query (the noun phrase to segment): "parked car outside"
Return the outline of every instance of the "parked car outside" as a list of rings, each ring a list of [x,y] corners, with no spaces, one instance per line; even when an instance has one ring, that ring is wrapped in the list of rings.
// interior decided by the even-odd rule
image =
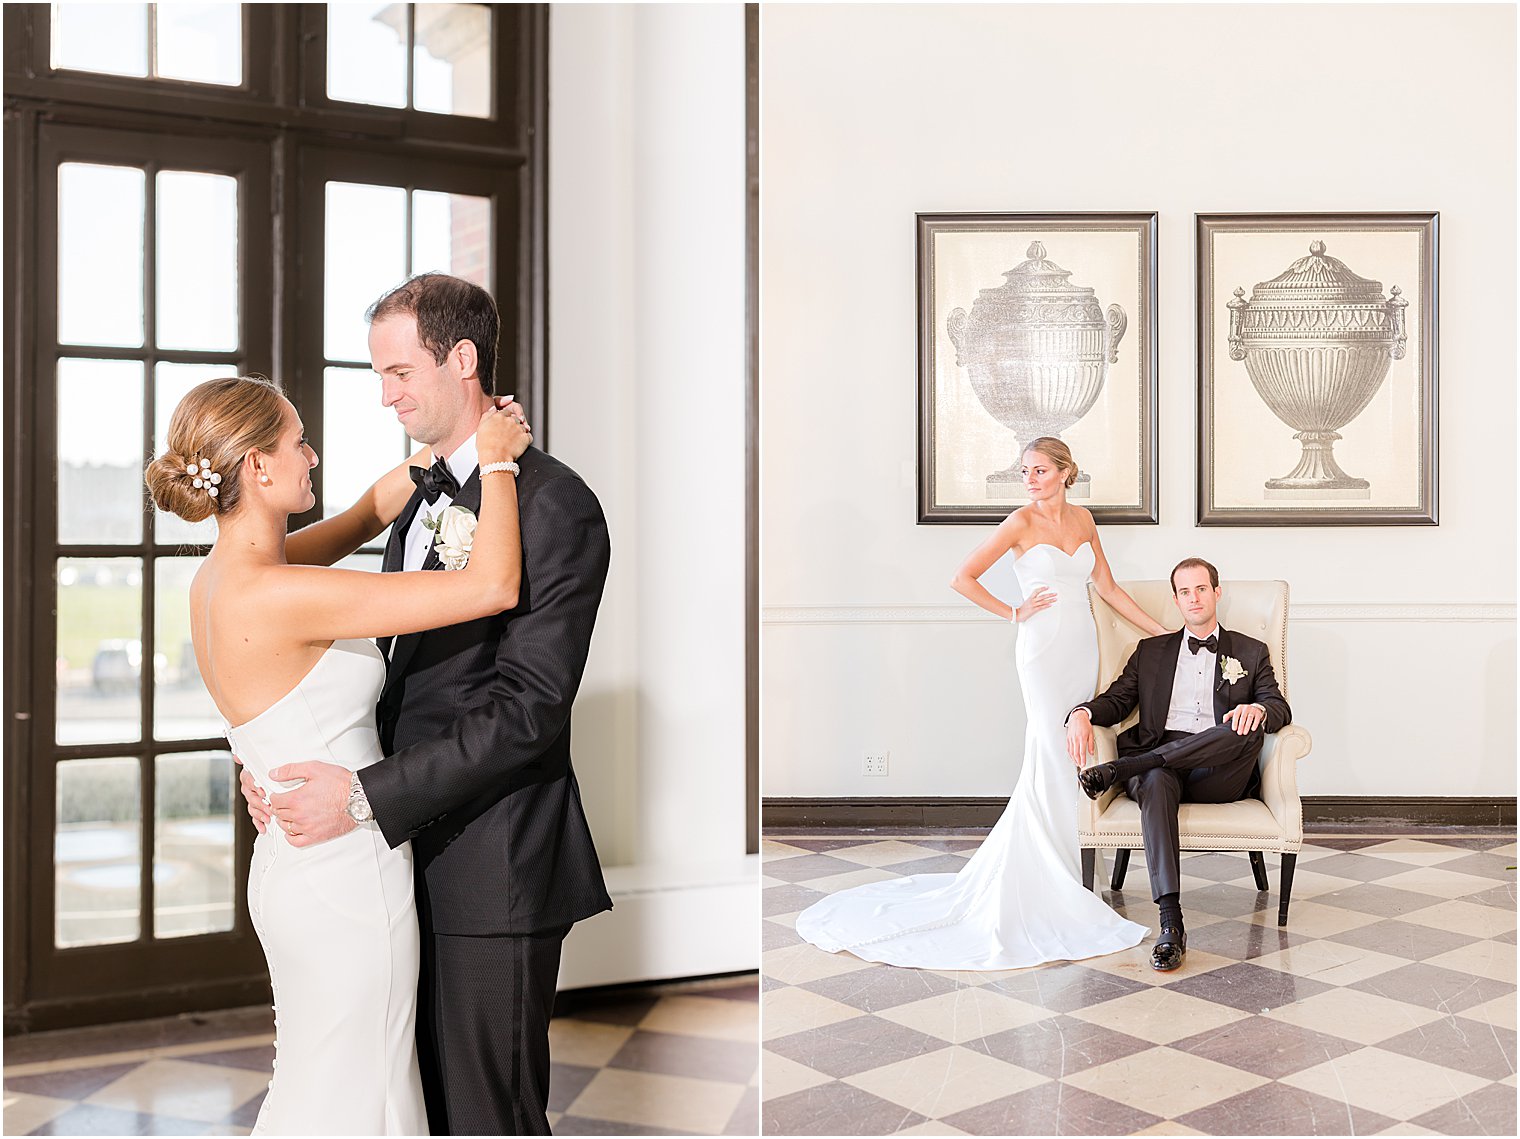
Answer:
[[[138,690],[142,668],[142,645],[140,640],[109,639],[99,642],[92,664],[92,684],[95,690],[103,695],[116,694],[131,694]],[[167,668],[167,660],[163,653],[156,653],[154,662],[155,678],[162,680]]]

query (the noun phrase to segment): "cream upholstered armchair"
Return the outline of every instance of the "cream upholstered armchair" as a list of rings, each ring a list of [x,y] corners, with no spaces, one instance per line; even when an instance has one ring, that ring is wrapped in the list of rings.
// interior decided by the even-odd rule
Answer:
[[[1258,891],[1269,889],[1263,852],[1281,855],[1278,925],[1286,925],[1294,869],[1303,834],[1302,807],[1297,788],[1296,765],[1312,748],[1308,731],[1294,723],[1266,737],[1260,759],[1261,798],[1220,804],[1184,803],[1179,808],[1180,847],[1185,851],[1247,851]],[[1266,642],[1280,689],[1291,705],[1286,664],[1288,583],[1280,581],[1224,581],[1217,614],[1221,626]],[[1121,889],[1132,850],[1143,848],[1139,807],[1115,786],[1093,801],[1076,790],[1084,886],[1092,889],[1098,849],[1115,851],[1112,888]],[[1099,693],[1119,675],[1141,635],[1089,587],[1099,644]],[[1181,618],[1167,581],[1121,582],[1122,586],[1146,612],[1171,629],[1181,627]],[[1137,721],[1134,714],[1114,728],[1095,727],[1098,763],[1117,759],[1116,736]]]

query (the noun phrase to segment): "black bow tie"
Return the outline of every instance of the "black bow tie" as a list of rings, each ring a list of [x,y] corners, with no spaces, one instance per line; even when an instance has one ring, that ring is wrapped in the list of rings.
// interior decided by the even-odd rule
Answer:
[[[1217,653],[1217,634],[1212,634],[1206,639],[1201,640],[1191,636],[1188,637],[1188,646],[1191,652],[1196,655],[1200,648],[1206,648],[1212,653]]]
[[[423,488],[428,504],[433,504],[444,494],[452,499],[459,492],[459,485],[443,459],[439,458],[428,469],[414,466],[409,469],[410,476],[414,484]]]

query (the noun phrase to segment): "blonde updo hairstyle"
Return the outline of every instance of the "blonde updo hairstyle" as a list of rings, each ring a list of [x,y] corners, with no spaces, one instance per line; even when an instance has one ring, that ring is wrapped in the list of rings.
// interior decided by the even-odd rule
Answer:
[[[155,505],[192,523],[236,510],[240,497],[241,460],[253,449],[273,453],[285,426],[285,400],[277,384],[260,376],[239,376],[206,381],[193,388],[178,404],[168,424],[165,452],[146,467],[145,480]],[[211,473],[220,475],[216,496],[209,494]]]
[[[1067,472],[1063,485],[1068,489],[1074,485],[1079,475],[1079,468],[1069,447],[1058,438],[1046,436],[1034,439],[1025,445],[1023,453],[1034,451],[1049,458],[1060,470]]]

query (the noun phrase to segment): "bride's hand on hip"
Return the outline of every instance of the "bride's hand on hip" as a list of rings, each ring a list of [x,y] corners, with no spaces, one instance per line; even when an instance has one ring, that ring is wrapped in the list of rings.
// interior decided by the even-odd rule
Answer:
[[[1057,598],[1055,594],[1046,587],[1041,586],[1034,589],[1014,611],[1014,623],[1022,623],[1027,620],[1033,615],[1055,604]]]
[[[477,432],[478,455],[482,466],[491,463],[516,460],[526,451],[532,440],[531,432],[519,415],[515,415],[493,407],[482,415]]]

